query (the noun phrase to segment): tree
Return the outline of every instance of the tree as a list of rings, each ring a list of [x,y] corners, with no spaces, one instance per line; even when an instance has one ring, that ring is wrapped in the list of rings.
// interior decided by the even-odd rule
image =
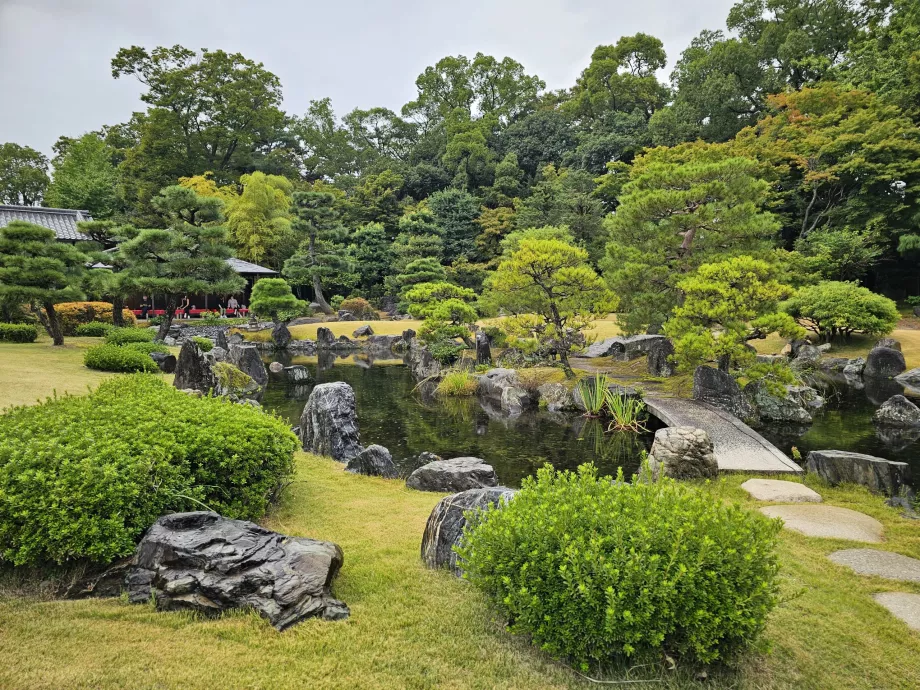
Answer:
[[[502,206],[493,209],[483,208],[477,221],[481,230],[475,241],[480,254],[489,261],[501,255],[501,240],[515,228],[515,212],[513,208]]]
[[[30,304],[56,346],[63,345],[64,341],[60,321],[54,306],[59,303],[79,300],[83,297],[80,287],[88,258],[72,245],[57,241],[54,230],[21,221],[13,221],[0,230],[0,301],[7,303]]]
[[[871,336],[884,336],[891,332],[896,326],[900,316],[895,302],[854,283],[833,281],[827,281],[801,288],[788,300],[779,305],[782,310],[827,341],[843,335],[847,340],[853,332],[864,333]]]
[[[606,223],[610,236],[604,268],[609,285],[622,299],[620,321],[627,332],[636,333],[650,327],[660,327],[680,300],[679,281],[702,265],[743,254],[765,259],[780,226],[773,216],[762,209],[768,198],[769,183],[759,178],[759,165],[750,159],[734,156],[723,146],[699,142],[668,149],[654,149],[636,160],[620,199],[620,205]]]
[[[521,168],[532,178],[541,169],[549,164],[560,166],[575,146],[575,136],[568,118],[563,114],[555,110],[545,110],[541,109],[507,126],[499,135],[499,149],[506,153],[514,153]]]
[[[754,362],[754,354],[747,346],[747,341],[765,338],[774,331],[789,339],[804,337],[805,331],[787,314],[778,312],[778,303],[793,294],[793,289],[777,281],[777,269],[769,263],[746,256],[737,256],[725,261],[700,265],[696,272],[681,279],[677,285],[684,298],[664,325],[664,333],[674,341],[675,360],[682,369],[691,370],[706,362],[717,361],[720,369],[727,372],[731,364],[741,366]]]
[[[287,281],[281,278],[262,278],[254,283],[250,301],[250,310],[258,315],[268,317],[276,324],[285,313],[292,313],[306,307],[306,303],[295,298]]]
[[[113,152],[98,133],[88,133],[70,143],[65,153],[54,160],[54,169],[51,183],[46,194],[46,202],[54,207],[87,210],[97,221],[112,217],[121,208],[117,193],[118,175],[112,162]]]
[[[348,256],[357,277],[357,288],[366,296],[379,296],[383,287],[384,279],[390,273],[392,259],[390,248],[383,225],[378,223],[370,223],[359,227],[352,233],[348,247]]]
[[[136,291],[166,295],[166,313],[157,335],[159,341],[165,338],[172,323],[180,296],[196,294],[233,294],[242,291],[246,281],[234,272],[226,260],[232,255],[228,245],[226,229],[220,224],[222,202],[218,198],[200,196],[190,189],[176,185],[164,188],[159,195],[152,199],[152,206],[167,219],[169,227],[165,229],[142,229],[132,238],[120,244],[118,250],[131,265],[125,272],[125,279]]]
[[[430,345],[437,343],[448,343],[456,338],[461,338],[467,347],[474,347],[471,334],[478,316],[476,311],[470,304],[476,296],[473,290],[461,287],[445,282],[425,282],[416,284],[404,293],[410,315],[425,321],[419,331],[421,339]]]
[[[826,280],[843,281],[859,281],[872,268],[884,253],[877,234],[871,231],[861,232],[849,227],[839,229],[823,228],[815,231],[796,243],[796,249],[809,259],[816,273]]]
[[[503,323],[510,334],[535,335],[545,353],[558,356],[567,376],[575,376],[567,359],[573,347],[584,339],[583,330],[596,318],[614,310],[616,301],[601,279],[589,265],[587,251],[557,239],[525,239],[501,261],[497,271],[486,281],[488,302],[516,315]]]
[[[307,237],[296,253],[285,262],[283,273],[294,285],[311,284],[314,291],[314,300],[325,314],[334,314],[333,310],[323,295],[322,279],[334,277],[348,268],[344,242],[347,233],[339,218],[334,206],[336,199],[333,193],[310,191],[294,193],[293,206],[295,215],[294,226],[295,231]]]
[[[349,197],[345,205],[345,219],[351,225],[373,223],[383,224],[391,240],[395,237],[398,222],[403,210],[399,199],[399,195],[404,183],[402,176],[392,170],[387,169],[380,173],[365,176]]]
[[[402,296],[408,289],[417,284],[423,283],[444,282],[446,278],[446,272],[444,268],[435,258],[419,258],[411,261],[398,273],[392,277],[391,284],[392,288]]]
[[[87,272],[86,281],[86,291],[92,295],[111,300],[112,304],[113,324],[120,327],[124,325],[123,318],[124,300],[134,291],[129,279],[131,264],[130,258],[116,248],[119,244],[137,236],[138,232],[133,226],[127,225],[120,226],[110,220],[81,221],[77,226],[79,231],[91,238],[98,248],[94,250],[85,252],[94,263],[93,269]]]
[[[428,198],[427,205],[443,240],[444,246],[443,261],[450,263],[462,256],[472,260],[478,257],[475,241],[480,229],[476,222],[480,211],[479,204],[473,196],[463,190],[450,188],[436,193]]]
[[[21,146],[14,143],[5,143],[0,146],[0,203],[29,206],[40,203],[49,183],[47,172],[48,160],[43,154],[27,146]]]
[[[242,193],[227,204],[226,213],[228,228],[239,258],[258,263],[267,259],[274,266],[279,268],[282,261],[278,251],[281,245],[292,236],[290,212],[293,186],[290,181],[281,176],[269,175],[257,171],[251,174],[241,176]]]

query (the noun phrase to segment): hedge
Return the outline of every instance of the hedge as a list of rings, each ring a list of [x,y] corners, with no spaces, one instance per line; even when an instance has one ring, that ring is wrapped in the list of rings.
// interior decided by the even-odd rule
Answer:
[[[112,323],[113,304],[106,302],[89,302],[68,302],[55,305],[55,310],[59,316],[63,333],[66,337],[76,335],[77,327],[81,324],[97,321]],[[125,326],[135,326],[136,318],[133,312],[123,308],[122,313]]]
[[[112,324],[99,321],[90,322],[78,325],[75,331],[75,336],[86,337],[105,337],[114,327]]]
[[[154,372],[159,369],[149,354],[127,346],[120,346],[109,343],[87,349],[84,355],[84,364],[87,368],[102,371],[132,373],[137,372]]]
[[[118,345],[123,345],[128,343],[143,342],[152,342],[155,336],[155,331],[148,328],[129,328],[114,328],[107,333],[105,337],[105,342],[109,344]]]
[[[88,396],[53,398],[40,405],[16,408],[0,418],[0,560],[17,565],[37,565],[87,559],[101,564],[131,554],[144,530],[164,513],[209,508],[231,518],[254,520],[261,517],[293,473],[293,454],[299,443],[285,422],[260,410],[214,398],[195,398],[176,390],[157,377],[139,374],[107,381]]]
[[[37,339],[38,333],[36,327],[30,324],[16,324],[0,323],[0,341],[6,342],[29,343],[33,342]]]

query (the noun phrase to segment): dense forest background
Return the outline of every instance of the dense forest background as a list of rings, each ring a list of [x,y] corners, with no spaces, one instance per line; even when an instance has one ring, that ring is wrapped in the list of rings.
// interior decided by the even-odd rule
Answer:
[[[655,307],[629,296],[651,291],[662,270],[745,254],[775,257],[794,284],[831,280],[857,281],[897,299],[920,294],[920,4],[913,0],[743,0],[730,9],[725,30],[704,31],[679,55],[667,83],[658,78],[668,63],[661,41],[643,32],[597,48],[579,78],[569,89],[547,92],[544,82],[510,57],[449,55],[417,75],[417,97],[396,112],[378,106],[338,116],[329,99],[314,100],[303,115],[283,112],[281,81],[256,61],[220,50],[195,52],[182,47],[122,48],[111,62],[113,79],[134,78],[144,84],[143,107],[128,122],[111,124],[77,138],[59,137],[52,158],[10,142],[0,146],[0,202],[86,209],[95,217],[152,229],[169,223],[152,202],[162,188],[178,184],[223,201],[223,218],[238,257],[275,268],[306,289],[320,266],[325,294],[379,298],[434,276],[479,291],[503,252],[503,240],[516,229],[562,227],[621,296],[621,306],[638,314]],[[321,209],[303,212],[292,201],[295,191],[314,191]],[[636,330],[657,320],[647,313],[633,324]],[[696,251],[697,261],[674,261]]]

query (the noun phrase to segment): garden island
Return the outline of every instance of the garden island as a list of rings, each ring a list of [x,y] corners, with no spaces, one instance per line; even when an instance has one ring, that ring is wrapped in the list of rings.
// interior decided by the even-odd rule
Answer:
[[[370,105],[338,117],[329,98],[313,100],[304,114],[283,111],[281,80],[263,64],[238,52],[125,46],[110,61],[112,78],[138,82],[141,98],[130,120],[59,137],[46,153],[9,141],[0,148],[0,688],[586,688],[602,684],[657,688],[920,688],[920,222],[920,6],[912,0],[741,0],[729,10],[725,31],[704,31],[669,65],[662,40],[642,32],[596,48],[574,84],[555,90],[511,57],[448,55],[417,75],[414,98],[397,110]]]

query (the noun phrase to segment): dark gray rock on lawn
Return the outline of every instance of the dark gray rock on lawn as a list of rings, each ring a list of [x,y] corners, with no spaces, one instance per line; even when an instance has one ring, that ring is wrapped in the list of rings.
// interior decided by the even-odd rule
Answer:
[[[755,410],[743,393],[739,385],[731,375],[718,369],[705,366],[698,366],[694,372],[693,383],[693,398],[712,405],[729,413],[744,421],[755,418]]]
[[[654,441],[648,457],[649,468],[654,479],[664,476],[679,479],[715,478],[718,473],[718,466],[713,451],[713,444],[706,431],[692,427],[668,427],[656,431]]]
[[[336,340],[334,335],[330,329],[326,327],[319,327],[317,330],[316,349],[331,349],[335,344]]]
[[[421,557],[426,566],[433,569],[448,568],[459,578],[463,573],[457,564],[457,557],[452,548],[460,543],[466,523],[465,511],[485,509],[492,505],[503,505],[512,499],[517,491],[504,487],[492,487],[468,490],[445,497],[434,508],[427,521],[421,545]]]
[[[413,471],[406,481],[407,487],[422,491],[455,492],[476,488],[493,487],[499,485],[494,469],[483,460],[471,457],[461,457],[447,460],[440,460],[429,463]]]
[[[365,449],[346,464],[345,470],[351,473],[388,478],[395,478],[399,476],[398,471],[393,461],[389,450],[379,445],[374,444]]]
[[[873,418],[876,424],[903,428],[920,427],[920,408],[915,404],[902,395],[895,395],[888,399],[876,412]]]
[[[477,365],[491,365],[492,361],[491,349],[490,344],[490,340],[488,336],[485,332],[480,330],[476,334],[475,340],[476,350],[476,361]]]
[[[865,367],[863,371],[863,376],[870,378],[882,378],[887,379],[895,377],[903,373],[906,369],[905,360],[903,354],[899,351],[894,349],[883,347],[875,347],[868,354]]]
[[[355,321],[356,317],[350,312],[346,310],[340,310],[337,312],[339,321]]]
[[[902,347],[900,342],[895,339],[886,337],[879,340],[875,343],[874,347],[881,347],[902,351]]]
[[[312,391],[300,419],[301,434],[304,451],[331,457],[339,462],[347,462],[362,452],[357,421],[354,392],[349,384],[342,382],[334,382],[317,385]]]
[[[175,368],[174,387],[181,390],[195,390],[205,394],[217,387],[217,381],[211,369],[211,363],[197,344],[192,340],[188,340],[182,345]]]
[[[286,349],[293,338],[288,326],[284,322],[278,323],[272,329],[271,340],[275,349],[281,350]]]
[[[666,339],[663,335],[645,335],[621,336],[597,341],[580,352],[574,353],[574,357],[593,358],[610,356],[619,361],[629,361],[648,353],[649,349],[653,344]]]
[[[261,357],[259,350],[255,345],[247,344],[233,344],[230,348],[228,361],[252,378],[258,385],[264,389],[268,382],[268,373]]]
[[[647,365],[647,370],[649,375],[657,377],[669,377],[674,375],[676,367],[670,358],[675,352],[673,343],[669,338],[654,341],[648,346]]]
[[[265,616],[276,629],[283,630],[312,616],[336,621],[348,617],[350,611],[345,603],[332,597],[331,584],[343,564],[343,552],[335,543],[282,535],[246,521],[228,519],[211,512],[174,513],[160,518],[150,527],[137,547],[134,565],[126,578],[128,597],[133,604],[155,600],[157,609],[166,611],[189,609],[213,615],[229,609],[252,607]]]
[[[360,337],[365,337],[374,335],[374,332],[372,328],[369,324],[364,324],[366,325],[361,326],[353,331],[353,337],[357,338]]]
[[[173,355],[168,353],[152,352],[149,353],[151,358],[157,365],[160,370],[165,373],[172,373],[175,371],[177,364],[177,358]]]
[[[819,474],[823,479],[833,486],[843,483],[853,483],[863,485],[873,491],[884,493],[891,496],[900,494],[902,486],[906,489],[910,487],[910,468],[906,463],[890,461],[878,457],[838,450],[811,451],[807,456],[806,467],[807,471]]]
[[[295,384],[302,384],[312,380],[309,370],[305,366],[299,365],[292,365],[282,369],[288,381]]]

